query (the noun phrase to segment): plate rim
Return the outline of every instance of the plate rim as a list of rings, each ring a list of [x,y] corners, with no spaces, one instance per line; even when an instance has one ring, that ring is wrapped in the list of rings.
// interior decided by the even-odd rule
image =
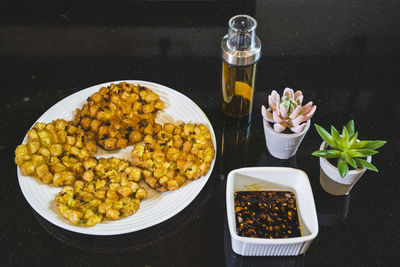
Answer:
[[[203,110],[191,99],[182,93],[164,85],[153,82],[141,80],[117,80],[90,86],[86,88],[82,89],[63,98],[46,110],[33,124],[30,129],[38,122],[39,122],[50,113],[50,111],[60,105],[60,103],[74,97],[87,91],[98,89],[97,90],[104,86],[108,86],[112,83],[126,82],[136,84],[140,84],[148,87],[153,90],[152,86],[162,91],[166,90],[171,93],[176,94],[188,101],[199,111],[201,112],[205,119],[209,130],[210,130],[212,142],[213,142],[215,154],[209,170],[206,175],[197,180],[194,180],[190,183],[202,182],[190,196],[185,204],[180,206],[173,212],[159,219],[152,221],[144,227],[132,231],[127,228],[118,231],[104,232],[89,227],[73,225],[66,221],[64,222],[57,217],[55,218],[46,216],[41,207],[36,205],[33,200],[29,195],[27,189],[24,185],[23,179],[29,178],[32,179],[39,179],[35,177],[22,175],[19,166],[16,166],[17,170],[18,183],[24,197],[32,209],[43,218],[54,225],[61,228],[75,233],[94,236],[111,236],[132,233],[141,231],[162,223],[177,215],[193,202],[203,189],[207,183],[213,171],[216,160],[217,150],[217,146],[215,132],[209,119]],[[25,143],[27,138],[27,133],[23,138],[22,143]],[[162,194],[178,192],[178,190],[165,192]],[[61,190],[62,187],[55,187]],[[126,217],[128,218],[136,214]],[[91,231],[87,232],[88,228]]]

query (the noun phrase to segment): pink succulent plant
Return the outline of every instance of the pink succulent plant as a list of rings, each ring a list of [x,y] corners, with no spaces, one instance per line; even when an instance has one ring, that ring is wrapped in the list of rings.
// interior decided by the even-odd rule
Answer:
[[[302,106],[303,96],[301,91],[299,90],[295,92],[289,88],[285,88],[281,99],[280,96],[274,89],[268,99],[269,101],[269,110],[263,104],[262,109],[262,114],[264,119],[274,124],[273,128],[275,132],[282,132],[288,127],[293,133],[299,133],[303,131],[306,125],[306,123],[313,115],[317,107],[310,101],[306,105]]]

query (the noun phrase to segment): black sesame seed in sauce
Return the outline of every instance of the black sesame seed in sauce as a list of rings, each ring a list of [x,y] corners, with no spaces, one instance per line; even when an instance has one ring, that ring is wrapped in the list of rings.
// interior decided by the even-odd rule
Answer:
[[[299,221],[296,205],[296,199],[294,193],[287,191],[239,191],[234,194],[236,221],[236,228],[238,235],[246,237],[267,238],[284,238],[297,237],[301,236],[301,233]]]

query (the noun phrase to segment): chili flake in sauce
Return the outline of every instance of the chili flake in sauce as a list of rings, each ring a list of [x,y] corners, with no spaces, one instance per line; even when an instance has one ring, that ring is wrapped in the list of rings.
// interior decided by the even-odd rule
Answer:
[[[246,237],[269,238],[282,238],[297,237],[301,236],[299,221],[294,193],[287,191],[239,191],[234,193],[236,220],[236,228],[238,235]]]

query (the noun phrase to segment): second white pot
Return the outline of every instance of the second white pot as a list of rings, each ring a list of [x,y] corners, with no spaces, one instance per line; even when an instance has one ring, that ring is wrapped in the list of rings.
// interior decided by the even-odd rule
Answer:
[[[349,170],[347,174],[344,178],[341,177],[337,167],[333,165],[325,158],[320,157],[320,183],[323,189],[327,192],[333,195],[344,195],[348,194],[356,182],[359,180],[366,170],[365,168],[353,170]],[[320,147],[320,150],[324,150],[327,143],[323,142]],[[371,162],[371,156],[367,156],[367,162]]]
[[[299,146],[301,143],[310,126],[310,120],[306,121],[306,126],[302,132],[298,133],[287,134],[275,132],[268,122],[267,120],[263,119],[264,129],[265,138],[267,147],[270,154],[275,157],[281,159],[287,159],[295,155]]]

